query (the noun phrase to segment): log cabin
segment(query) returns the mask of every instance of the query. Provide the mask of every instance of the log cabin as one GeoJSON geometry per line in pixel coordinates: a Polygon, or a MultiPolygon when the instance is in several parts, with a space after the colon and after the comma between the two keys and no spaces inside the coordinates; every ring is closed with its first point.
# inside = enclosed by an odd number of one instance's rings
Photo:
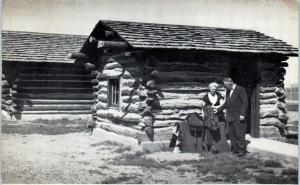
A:
{"type": "Polygon", "coordinates": [[[92,87],[90,75],[84,66],[75,65],[73,60],[67,58],[67,54],[74,51],[79,51],[88,36],[61,34],[39,33],[15,31],[2,31],[2,111],[2,118],[18,120],[38,119],[39,118],[45,119],[64,118],[87,118],[91,119],[91,107],[93,104],[92,87]]]}
{"type": "MultiPolygon", "coordinates": [[[[298,57],[298,50],[282,41],[253,30],[235,29],[179,25],[160,24],[118,21],[105,21],[98,22],[79,52],[73,52],[68,57],[72,59],[76,59],[76,63],[81,63],[89,69],[92,78],[93,94],[96,103],[92,107],[93,117],[99,127],[103,129],[123,135],[137,138],[141,142],[152,141],[156,142],[165,141],[171,138],[173,126],[177,123],[183,123],[189,114],[194,113],[200,116],[203,105],[203,97],[208,91],[208,83],[221,80],[225,77],[231,77],[238,84],[244,87],[247,91],[249,103],[247,115],[247,133],[256,138],[260,137],[285,136],[285,127],[288,119],[285,101],[284,82],[285,68],[289,64],[285,61],[290,57],[298,57]]],[[[218,90],[225,96],[224,87],[218,90]]]]}

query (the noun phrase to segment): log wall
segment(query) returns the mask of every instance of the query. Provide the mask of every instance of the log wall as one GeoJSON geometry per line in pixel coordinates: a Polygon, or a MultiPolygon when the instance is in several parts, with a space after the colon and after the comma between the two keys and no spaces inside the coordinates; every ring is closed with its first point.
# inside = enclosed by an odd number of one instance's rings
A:
{"type": "MultiPolygon", "coordinates": [[[[287,66],[287,63],[283,61],[288,58],[280,57],[270,57],[267,59],[262,58],[259,63],[258,67],[260,74],[260,118],[260,125],[261,129],[267,129],[271,127],[275,127],[279,129],[277,135],[285,135],[284,130],[288,120],[286,105],[285,101],[284,80],[284,76],[286,72],[285,68],[283,68],[287,66]]],[[[273,136],[277,134],[275,133],[265,134],[260,137],[268,137],[269,134],[273,136]]],[[[260,133],[266,133],[265,131],[260,133]]]]}
{"type": "MultiPolygon", "coordinates": [[[[117,54],[107,53],[100,57],[96,65],[97,67],[92,71],[94,96],[97,103],[93,106],[94,117],[101,128],[108,129],[107,125],[113,123],[126,126],[141,131],[136,137],[140,140],[157,140],[171,138],[173,124],[183,122],[189,113],[196,113],[201,115],[203,104],[203,97],[209,91],[208,86],[211,82],[219,79],[223,79],[228,73],[229,67],[229,60],[225,57],[221,58],[216,55],[209,56],[197,55],[193,52],[184,54],[176,52],[164,53],[168,55],[181,55],[181,57],[174,57],[166,56],[161,53],[143,51],[138,54],[129,54],[125,52],[121,52],[117,54]],[[120,78],[120,106],[116,109],[108,107],[108,78],[120,78]],[[163,135],[157,133],[163,133],[163,135]]],[[[225,95],[224,89],[220,89],[220,92],[225,95]]]]}
{"type": "Polygon", "coordinates": [[[117,54],[109,53],[100,57],[95,68],[91,71],[93,87],[93,92],[96,104],[92,108],[94,118],[101,128],[101,125],[107,129],[106,125],[110,123],[114,123],[124,125],[130,127],[138,126],[138,124],[141,120],[141,116],[139,115],[140,109],[140,102],[137,90],[138,86],[136,85],[141,75],[139,71],[139,64],[137,60],[135,55],[131,55],[126,52],[121,52],[117,54]],[[109,107],[108,103],[108,83],[109,79],[119,79],[120,85],[119,107],[109,107]]]}
{"type": "MultiPolygon", "coordinates": [[[[259,100],[260,106],[259,118],[260,122],[260,127],[271,126],[283,129],[288,119],[286,112],[284,89],[283,81],[285,72],[284,68],[285,64],[282,57],[270,57],[252,56],[245,60],[249,56],[242,57],[239,55],[205,53],[170,51],[163,52],[147,51],[140,51],[138,55],[121,52],[117,54],[111,54],[107,53],[101,57],[97,63],[96,68],[92,71],[94,96],[97,103],[93,106],[94,117],[98,122],[100,126],[102,122],[106,129],[108,124],[113,123],[124,125],[133,129],[138,130],[140,136],[144,128],[152,128],[145,133],[151,133],[153,128],[155,138],[151,138],[154,140],[161,138],[171,137],[172,131],[171,127],[178,123],[183,122],[189,113],[196,113],[201,116],[203,104],[203,96],[209,92],[208,86],[210,82],[222,79],[229,76],[230,69],[230,65],[242,62],[251,62],[257,67],[259,79],[258,84],[260,88],[259,100]],[[117,109],[109,108],[107,103],[108,97],[107,82],[109,78],[115,78],[120,76],[120,104],[117,109]],[[161,137],[157,135],[163,128],[165,135],[161,137]]],[[[219,89],[220,93],[225,97],[225,89],[219,89]]],[[[147,138],[144,133],[140,138],[147,138]]]]}
{"type": "MultiPolygon", "coordinates": [[[[189,113],[196,113],[201,116],[204,96],[209,91],[208,84],[216,80],[221,80],[229,73],[229,61],[226,56],[202,54],[191,52],[184,53],[173,52],[162,54],[155,54],[146,60],[144,68],[152,68],[158,71],[156,80],[158,89],[160,93],[158,93],[159,106],[154,110],[155,114],[155,118],[154,127],[157,128],[173,126],[175,124],[184,121],[186,117],[189,113]],[[171,57],[173,56],[180,56],[178,57],[171,57]]],[[[225,95],[225,89],[218,89],[221,94],[225,95]]]]}

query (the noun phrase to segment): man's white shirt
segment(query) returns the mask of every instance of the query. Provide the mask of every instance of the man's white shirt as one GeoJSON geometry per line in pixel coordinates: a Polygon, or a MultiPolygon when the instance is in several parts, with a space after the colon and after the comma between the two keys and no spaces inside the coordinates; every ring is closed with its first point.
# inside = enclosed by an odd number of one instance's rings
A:
{"type": "Polygon", "coordinates": [[[236,84],[233,84],[232,90],[230,90],[230,97],[231,97],[234,90],[236,86],[236,84]]]}

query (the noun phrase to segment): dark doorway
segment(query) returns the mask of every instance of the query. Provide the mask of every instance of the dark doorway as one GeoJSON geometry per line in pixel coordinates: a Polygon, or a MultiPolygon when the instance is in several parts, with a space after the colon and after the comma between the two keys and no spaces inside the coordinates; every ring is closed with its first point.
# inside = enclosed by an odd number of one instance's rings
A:
{"type": "Polygon", "coordinates": [[[257,103],[259,100],[257,95],[257,91],[258,85],[257,87],[258,80],[257,67],[255,64],[231,63],[230,72],[230,76],[235,83],[245,88],[248,96],[248,106],[246,120],[247,124],[247,128],[246,132],[247,134],[251,134],[252,137],[259,137],[259,121],[257,118],[259,115],[259,104],[257,103]]]}

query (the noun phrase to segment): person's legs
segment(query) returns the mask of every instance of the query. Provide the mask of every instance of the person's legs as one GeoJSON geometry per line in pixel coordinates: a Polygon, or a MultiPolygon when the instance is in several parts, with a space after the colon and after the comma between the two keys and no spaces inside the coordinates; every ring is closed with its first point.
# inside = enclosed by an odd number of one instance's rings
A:
{"type": "Polygon", "coordinates": [[[241,121],[238,121],[234,122],[234,128],[236,136],[236,148],[237,152],[241,155],[244,155],[246,152],[246,145],[245,138],[246,128],[246,124],[244,123],[239,122],[241,121]]]}
{"type": "Polygon", "coordinates": [[[213,143],[212,140],[213,142],[213,138],[211,134],[210,129],[206,128],[205,127],[205,131],[204,134],[205,132],[204,140],[206,147],[207,151],[210,151],[210,149],[213,143]]]}
{"type": "Polygon", "coordinates": [[[231,152],[236,153],[237,153],[236,139],[236,135],[234,126],[234,122],[229,122],[229,128],[228,132],[229,130],[228,134],[229,132],[229,137],[231,145],[231,152]]]}

